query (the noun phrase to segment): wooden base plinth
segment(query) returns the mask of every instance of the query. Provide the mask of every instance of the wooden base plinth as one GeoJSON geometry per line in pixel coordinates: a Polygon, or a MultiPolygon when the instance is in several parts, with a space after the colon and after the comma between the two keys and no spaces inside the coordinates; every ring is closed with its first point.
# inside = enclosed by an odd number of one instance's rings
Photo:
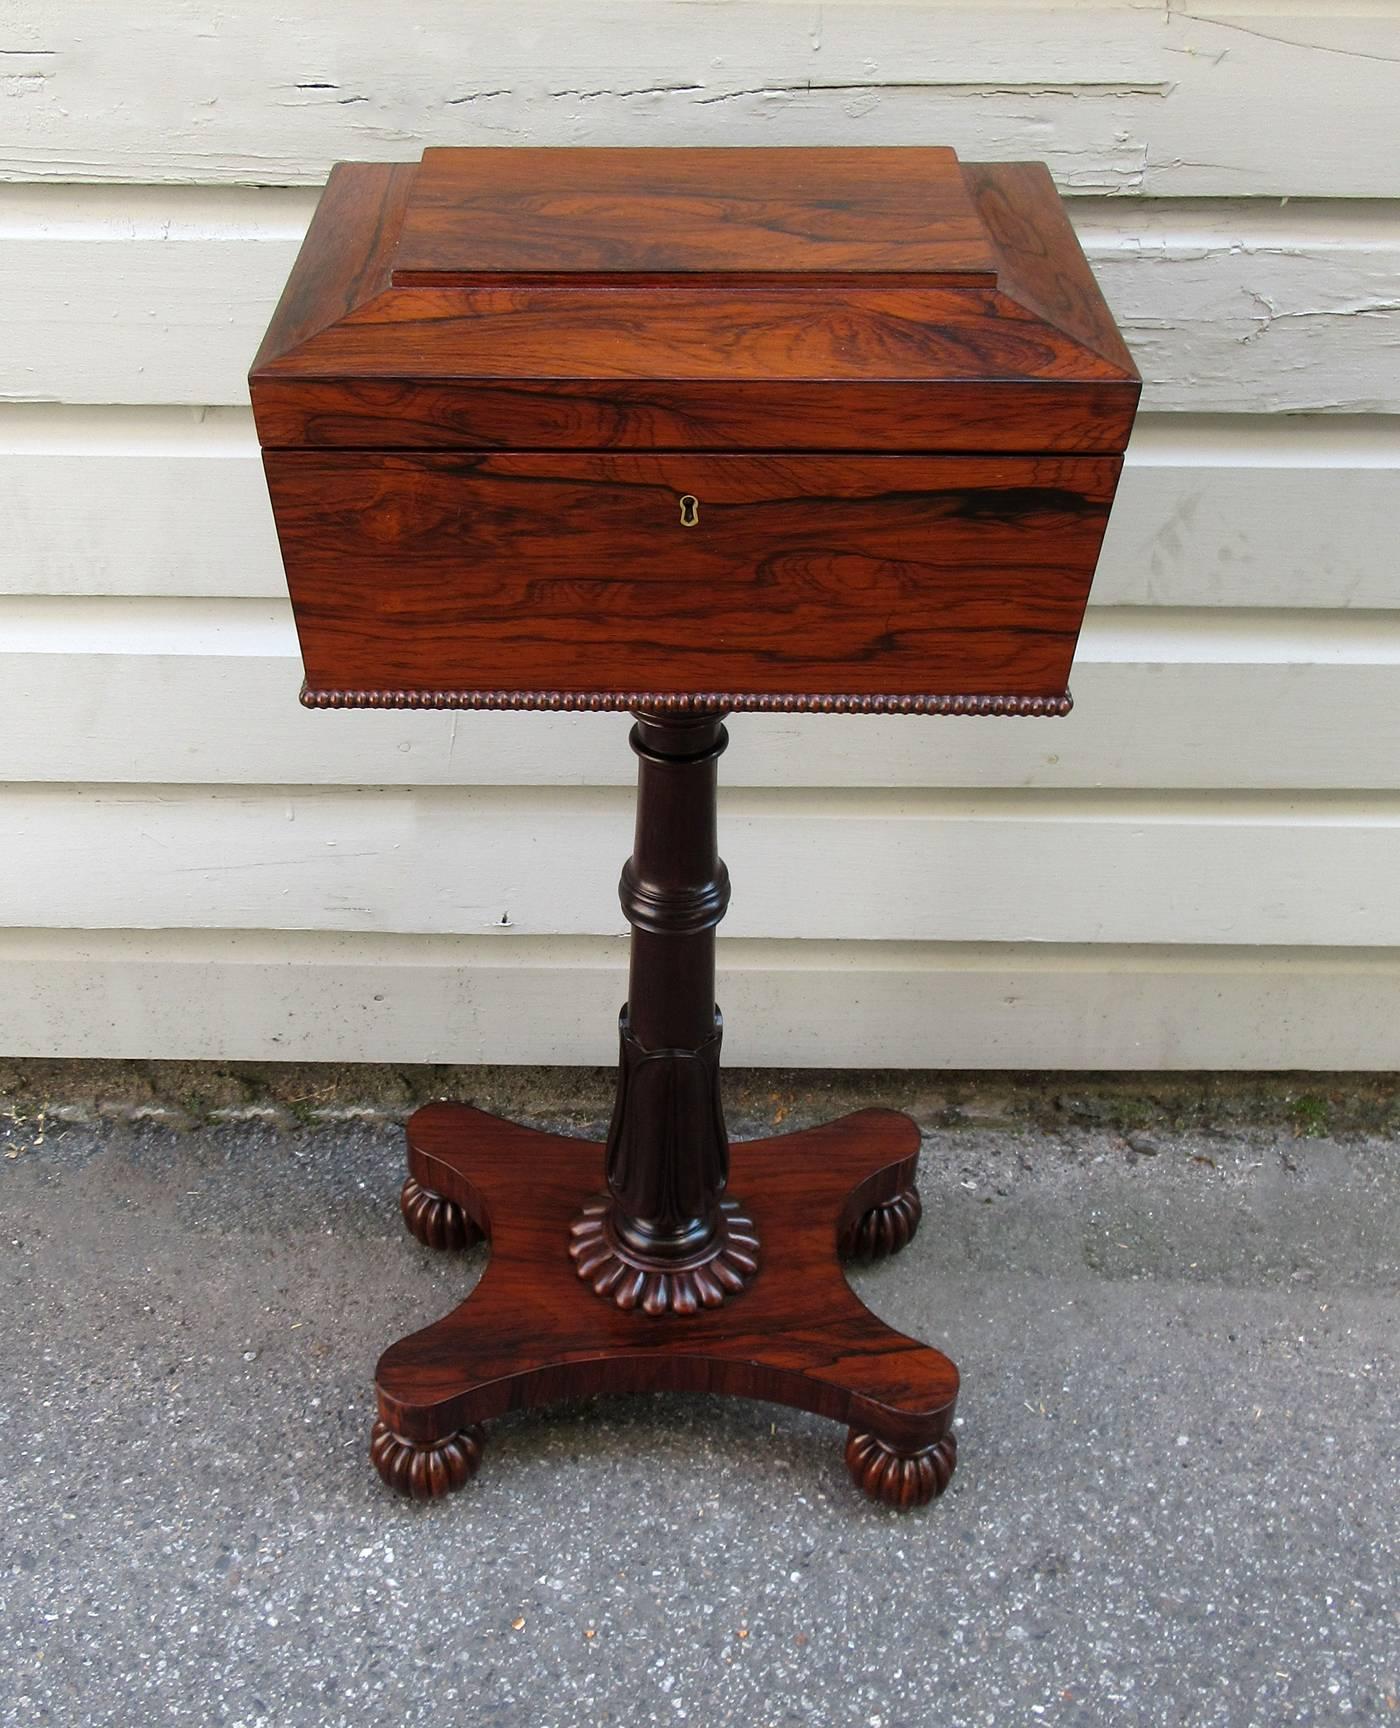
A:
{"type": "Polygon", "coordinates": [[[491,1260],[472,1294],[446,1317],[390,1347],[378,1364],[374,1461],[389,1485],[425,1498],[461,1487],[475,1471],[483,1423],[513,1410],[599,1394],[661,1390],[714,1392],[785,1403],[848,1424],[847,1461],[856,1482],[876,1500],[906,1509],[944,1491],[956,1460],[952,1428],[958,1373],[948,1357],[893,1330],[869,1311],[846,1282],[840,1257],[888,1252],[909,1239],[917,1222],[918,1129],[909,1118],[890,1111],[868,1110],[812,1130],[731,1146],[729,1191],[763,1243],[762,1260],[750,1283],[719,1306],[652,1314],[602,1299],[579,1276],[569,1248],[581,1205],[601,1188],[603,1148],[595,1143],[533,1131],[460,1105],[434,1104],[417,1111],[408,1124],[411,1196],[404,1213],[419,1239],[447,1245],[486,1236],[491,1260]]]}

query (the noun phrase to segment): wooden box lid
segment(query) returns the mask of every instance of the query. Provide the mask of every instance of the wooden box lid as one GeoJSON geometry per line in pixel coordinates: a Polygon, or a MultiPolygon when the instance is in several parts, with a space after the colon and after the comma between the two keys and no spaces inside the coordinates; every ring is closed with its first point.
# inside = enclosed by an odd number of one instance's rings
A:
{"type": "Polygon", "coordinates": [[[391,267],[394,286],[468,286],[527,280],[573,283],[600,278],[761,281],[918,279],[938,282],[995,281],[996,259],[951,149],[723,149],[661,150],[581,149],[428,150],[415,176],[391,267]]]}
{"type": "Polygon", "coordinates": [[[269,448],[489,449],[494,448],[1121,452],[1140,391],[1136,373],[1045,169],[1037,164],[963,164],[946,148],[859,149],[435,149],[417,165],[341,164],[334,170],[249,381],[261,442],[269,448]]]}

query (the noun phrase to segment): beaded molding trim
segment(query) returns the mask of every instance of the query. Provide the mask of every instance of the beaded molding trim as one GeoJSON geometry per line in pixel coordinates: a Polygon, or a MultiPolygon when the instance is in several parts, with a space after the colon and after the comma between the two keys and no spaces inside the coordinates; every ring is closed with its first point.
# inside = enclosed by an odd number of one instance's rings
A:
{"type": "Polygon", "coordinates": [[[639,691],[594,693],[506,690],[357,690],[315,689],[303,686],[301,704],[313,709],[433,709],[683,712],[718,709],[727,711],[1038,717],[1066,716],[1074,705],[1069,691],[1053,696],[997,695],[899,695],[771,694],[748,692],[664,693],[639,691]]]}

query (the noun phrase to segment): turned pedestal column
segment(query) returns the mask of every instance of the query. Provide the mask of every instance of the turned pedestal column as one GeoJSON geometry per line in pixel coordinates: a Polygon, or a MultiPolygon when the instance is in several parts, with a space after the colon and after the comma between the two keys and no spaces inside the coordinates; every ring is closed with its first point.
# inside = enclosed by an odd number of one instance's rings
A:
{"type": "Polygon", "coordinates": [[[462,1486],[480,1464],[486,1419],[523,1406],[605,1390],[700,1389],[774,1399],[848,1422],[847,1466],[871,1497],[905,1508],[942,1493],[954,1469],[957,1371],[944,1355],[892,1331],[862,1306],[843,1278],[841,1258],[877,1257],[908,1244],[919,1222],[916,1125],[891,1111],[868,1111],[822,1128],[734,1147],[739,1197],[729,1194],[731,1159],[719,1087],[720,1019],[715,1003],[715,932],[730,895],[716,840],[716,768],[727,741],[719,709],[682,716],[639,711],[630,739],[639,764],[635,843],[619,889],[633,932],[615,1105],[605,1148],[532,1131],[453,1104],[428,1105],[408,1122],[410,1175],[401,1200],[408,1227],[429,1247],[461,1247],[486,1234],[493,1254],[480,1285],[454,1314],[390,1349],[380,1361],[372,1457],[389,1484],[422,1498],[462,1486]],[[585,1198],[600,1161],[607,1189],[585,1198]]]}
{"type": "Polygon", "coordinates": [[[678,717],[639,713],[630,740],[639,763],[635,848],[622,873],[619,899],[632,927],[628,1001],[620,1017],[620,1067],[605,1162],[608,1197],[588,1203],[574,1227],[571,1249],[579,1275],[601,1296],[651,1315],[717,1306],[758,1271],[758,1237],[737,1200],[726,1198],[730,1159],[719,1082],[722,1021],[715,1003],[715,930],[729,905],[729,879],[716,847],[716,777],[727,736],[718,710],[678,717]]]}

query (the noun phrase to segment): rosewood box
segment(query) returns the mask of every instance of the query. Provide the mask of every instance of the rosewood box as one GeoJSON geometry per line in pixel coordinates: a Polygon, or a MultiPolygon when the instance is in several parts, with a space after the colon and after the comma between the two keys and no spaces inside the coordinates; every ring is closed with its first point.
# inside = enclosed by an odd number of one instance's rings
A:
{"type": "Polygon", "coordinates": [[[335,169],[251,375],[252,398],[302,646],[309,706],[688,708],[1041,713],[1066,711],[1068,673],[1140,383],[1043,166],[962,163],[946,148],[427,151],[420,165],[342,164],[335,169]]]}

